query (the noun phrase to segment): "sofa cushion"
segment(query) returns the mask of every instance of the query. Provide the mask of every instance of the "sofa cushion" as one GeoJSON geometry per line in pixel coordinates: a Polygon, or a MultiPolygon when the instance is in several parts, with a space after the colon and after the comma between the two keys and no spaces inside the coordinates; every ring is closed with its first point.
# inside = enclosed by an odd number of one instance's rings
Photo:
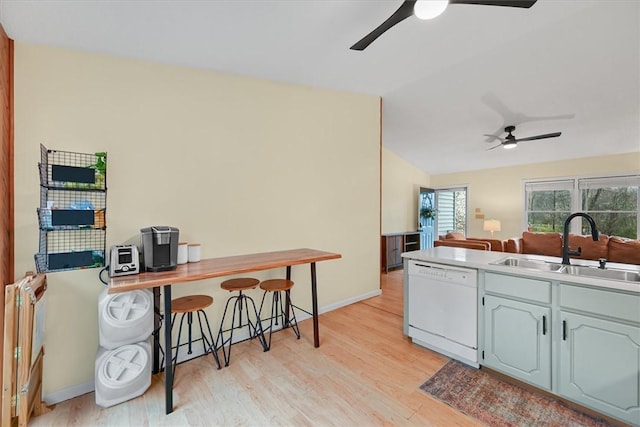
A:
{"type": "Polygon", "coordinates": [[[627,239],[619,237],[612,237],[609,239],[608,250],[608,261],[613,262],[632,264],[640,265],[640,240],[627,239]]]}
{"type": "Polygon", "coordinates": [[[523,241],[522,237],[518,237],[520,238],[510,238],[504,241],[504,250],[505,252],[514,253],[523,253],[523,241]]]}
{"type": "Polygon", "coordinates": [[[545,233],[523,232],[523,248],[522,253],[540,255],[562,257],[562,239],[560,233],[545,233]]]}
{"type": "Polygon", "coordinates": [[[594,241],[591,235],[577,235],[569,234],[569,246],[572,250],[576,250],[579,246],[581,249],[581,256],[572,256],[575,258],[593,260],[597,260],[601,258],[608,259],[608,250],[609,236],[604,235],[600,235],[598,241],[594,241]]]}
{"type": "Polygon", "coordinates": [[[469,241],[474,241],[485,242],[490,244],[491,251],[495,251],[502,252],[504,251],[503,241],[502,240],[485,238],[480,238],[470,237],[466,239],[469,241]]]}
{"type": "Polygon", "coordinates": [[[463,233],[459,232],[449,232],[445,235],[445,239],[464,240],[465,240],[465,237],[463,233]]]}
{"type": "Polygon", "coordinates": [[[489,242],[473,241],[468,240],[448,239],[443,240],[434,240],[434,247],[444,246],[464,248],[467,249],[485,250],[487,251],[491,250],[491,246],[489,242]]]}

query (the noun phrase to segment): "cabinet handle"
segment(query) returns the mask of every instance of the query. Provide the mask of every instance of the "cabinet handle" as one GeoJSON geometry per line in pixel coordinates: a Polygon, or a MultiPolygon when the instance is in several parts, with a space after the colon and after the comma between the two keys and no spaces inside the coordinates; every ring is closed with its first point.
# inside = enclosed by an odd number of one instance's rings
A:
{"type": "Polygon", "coordinates": [[[566,320],[563,320],[562,323],[562,338],[565,342],[567,338],[567,325],[566,320]]]}
{"type": "Polygon", "coordinates": [[[546,316],[543,315],[542,318],[542,334],[545,335],[546,335],[547,327],[546,320],[546,316]]]}

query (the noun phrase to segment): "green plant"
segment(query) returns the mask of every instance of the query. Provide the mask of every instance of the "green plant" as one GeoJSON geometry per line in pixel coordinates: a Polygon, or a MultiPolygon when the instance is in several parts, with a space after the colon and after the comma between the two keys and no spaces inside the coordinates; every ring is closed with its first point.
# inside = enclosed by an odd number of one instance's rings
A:
{"type": "Polygon", "coordinates": [[[104,182],[106,171],[106,160],[107,152],[95,152],[96,159],[96,163],[88,167],[95,169],[96,177],[96,186],[101,187],[104,182]]]}
{"type": "Polygon", "coordinates": [[[96,159],[96,163],[89,167],[94,169],[98,172],[103,175],[106,173],[106,159],[107,153],[105,152],[97,152],[96,154],[95,152],[96,159]]]}
{"type": "Polygon", "coordinates": [[[437,209],[434,209],[430,207],[424,207],[426,208],[422,208],[420,213],[421,217],[425,218],[426,219],[435,219],[437,211],[437,209]]]}

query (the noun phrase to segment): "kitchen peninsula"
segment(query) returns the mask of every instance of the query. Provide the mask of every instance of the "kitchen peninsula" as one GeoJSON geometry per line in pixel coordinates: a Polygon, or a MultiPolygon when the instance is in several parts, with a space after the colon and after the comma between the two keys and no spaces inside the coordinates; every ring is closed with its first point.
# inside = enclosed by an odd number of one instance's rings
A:
{"type": "MultiPolygon", "coordinates": [[[[571,260],[572,267],[561,265],[560,258],[473,250],[449,247],[437,248],[404,253],[404,332],[416,342],[469,364],[470,354],[477,357],[478,365],[497,371],[578,404],[635,426],[640,426],[640,274],[640,265],[607,263],[607,271],[599,271],[597,261],[571,260]],[[448,287],[457,287],[455,304],[475,305],[477,341],[468,343],[462,351],[456,351],[440,334],[450,329],[455,319],[442,322],[419,315],[410,306],[420,307],[423,301],[411,301],[412,296],[430,293],[422,288],[433,283],[441,288],[431,293],[436,298],[448,287]],[[594,277],[593,274],[618,273],[624,280],[594,277]],[[476,282],[478,287],[473,292],[469,290],[476,282]]],[[[441,302],[447,312],[457,312],[450,299],[441,302]]]]}

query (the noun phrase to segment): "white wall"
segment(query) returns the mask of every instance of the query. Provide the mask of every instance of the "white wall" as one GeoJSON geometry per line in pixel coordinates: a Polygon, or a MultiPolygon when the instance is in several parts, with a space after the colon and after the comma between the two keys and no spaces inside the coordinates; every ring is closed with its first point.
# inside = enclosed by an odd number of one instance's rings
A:
{"type": "Polygon", "coordinates": [[[501,221],[501,231],[494,233],[495,238],[504,239],[521,235],[524,227],[523,221],[524,207],[523,181],[529,179],[616,174],[640,173],[640,152],[617,155],[577,159],[568,161],[551,162],[449,174],[431,175],[431,184],[436,188],[468,184],[468,236],[481,237],[490,237],[490,233],[482,230],[483,221],[475,218],[475,209],[479,208],[487,219],[497,219],[501,221]]]}
{"type": "Polygon", "coordinates": [[[430,175],[419,169],[387,149],[383,147],[382,154],[382,234],[411,231],[416,231],[418,226],[418,200],[420,187],[428,187],[430,182],[430,175]]]}
{"type": "MultiPolygon", "coordinates": [[[[15,43],[15,204],[16,276],[34,268],[33,255],[38,249],[37,207],[39,203],[38,171],[40,142],[51,149],[89,153],[108,151],[107,246],[118,244],[138,235],[140,228],[152,225],[170,225],[180,228],[180,240],[201,243],[203,258],[303,247],[342,253],[343,259],[318,264],[319,303],[322,307],[379,291],[380,169],[380,101],[378,97],[312,88],[39,46],[15,43]]],[[[97,296],[104,287],[97,279],[98,269],[48,274],[44,380],[44,395],[79,386],[93,380],[93,367],[97,342],[97,296]]],[[[219,291],[219,279],[174,287],[174,296],[199,292],[214,295],[216,302],[210,312],[212,327],[217,328],[227,294],[219,291]]],[[[309,267],[293,267],[294,299],[301,307],[310,308],[309,267]]],[[[285,270],[260,273],[257,277],[283,276],[285,270]]],[[[306,337],[309,346],[313,337],[306,337]]]]}

